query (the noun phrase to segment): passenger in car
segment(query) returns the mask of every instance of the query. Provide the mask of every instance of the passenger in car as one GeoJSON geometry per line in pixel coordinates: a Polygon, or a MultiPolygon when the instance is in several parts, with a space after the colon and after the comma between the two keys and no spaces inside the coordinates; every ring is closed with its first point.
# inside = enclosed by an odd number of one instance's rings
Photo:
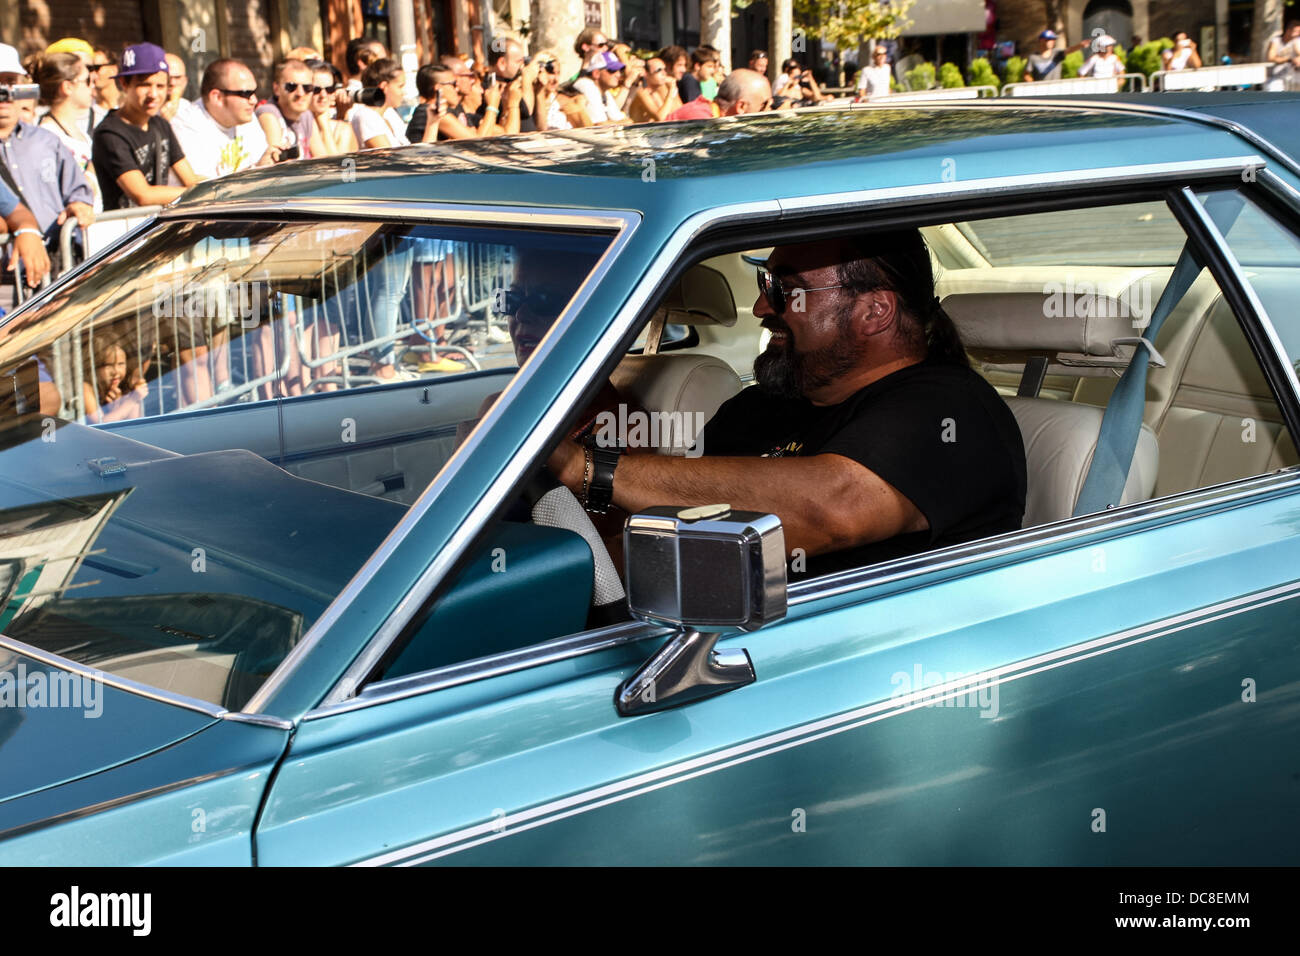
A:
{"type": "Polygon", "coordinates": [[[586,502],[607,500],[631,513],[655,505],[698,505],[725,502],[738,509],[775,513],[783,522],[793,577],[838,571],[1020,528],[1026,498],[1026,464],[1021,434],[1011,411],[992,387],[970,368],[957,331],[935,297],[930,255],[919,232],[912,230],[778,247],[759,272],[760,291],[753,312],[771,332],[771,342],[755,362],[756,384],[724,403],[703,432],[703,457],[621,456],[611,468],[596,468],[592,450],[572,441],[563,442],[548,461],[552,472],[586,502]]]}

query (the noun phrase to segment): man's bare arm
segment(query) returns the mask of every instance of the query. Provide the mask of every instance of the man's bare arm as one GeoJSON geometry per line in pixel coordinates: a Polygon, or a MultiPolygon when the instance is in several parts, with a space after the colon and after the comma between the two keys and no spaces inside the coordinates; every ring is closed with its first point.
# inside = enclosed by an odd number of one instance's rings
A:
{"type": "MultiPolygon", "coordinates": [[[[825,454],[801,458],[708,457],[691,459],[652,455],[622,456],[615,471],[613,503],[630,513],[655,505],[697,505],[724,502],[738,509],[774,513],[782,520],[787,549],[801,548],[810,556],[837,551],[929,528],[927,520],[911,501],[870,470],[844,456],[825,454]]],[[[581,492],[584,467],[583,449],[574,442],[564,442],[549,461],[552,470],[572,491],[581,492]]]]}

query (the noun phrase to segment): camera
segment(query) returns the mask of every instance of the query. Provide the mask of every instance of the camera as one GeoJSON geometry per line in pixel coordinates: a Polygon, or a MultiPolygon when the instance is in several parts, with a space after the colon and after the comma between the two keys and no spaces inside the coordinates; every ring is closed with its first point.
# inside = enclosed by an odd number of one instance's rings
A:
{"type": "Polygon", "coordinates": [[[298,138],[295,132],[292,128],[285,128],[282,143],[289,144],[282,146],[280,157],[280,161],[293,160],[298,159],[301,154],[298,138]]]}
{"type": "Polygon", "coordinates": [[[542,65],[542,69],[546,72],[553,75],[557,73],[556,62],[553,60],[548,60],[542,65]]]}
{"type": "Polygon", "coordinates": [[[16,84],[14,85],[0,85],[0,102],[9,102],[26,99],[34,100],[39,98],[39,86],[35,84],[16,84]]]}
{"type": "Polygon", "coordinates": [[[372,107],[379,107],[383,105],[385,101],[385,94],[382,88],[376,87],[365,87],[361,89],[352,91],[351,95],[352,103],[372,107]]]}

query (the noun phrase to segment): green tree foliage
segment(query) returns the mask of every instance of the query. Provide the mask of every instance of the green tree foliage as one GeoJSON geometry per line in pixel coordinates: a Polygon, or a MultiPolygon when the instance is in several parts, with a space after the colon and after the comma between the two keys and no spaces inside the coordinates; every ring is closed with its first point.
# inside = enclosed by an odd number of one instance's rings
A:
{"type": "Polygon", "coordinates": [[[939,73],[939,78],[940,86],[944,88],[955,88],[964,87],[965,83],[959,69],[956,64],[950,62],[946,62],[941,65],[939,73]]]}
{"type": "Polygon", "coordinates": [[[905,16],[916,0],[896,0],[892,3],[881,0],[793,0],[792,7],[793,21],[806,35],[819,37],[839,50],[853,49],[870,39],[889,39],[898,37],[913,22],[905,16]]]}
{"type": "Polygon", "coordinates": [[[969,74],[969,86],[991,86],[1000,89],[1001,82],[987,57],[979,57],[972,62],[969,74]]]}
{"type": "Polygon", "coordinates": [[[1140,72],[1148,76],[1162,68],[1161,51],[1172,48],[1174,43],[1170,38],[1164,37],[1135,47],[1128,56],[1126,63],[1128,72],[1140,72]]]}
{"type": "Polygon", "coordinates": [[[1019,56],[1013,56],[1008,59],[1006,63],[1003,78],[1005,83],[1023,82],[1024,78],[1024,74],[1027,67],[1027,58],[1019,56]]]}

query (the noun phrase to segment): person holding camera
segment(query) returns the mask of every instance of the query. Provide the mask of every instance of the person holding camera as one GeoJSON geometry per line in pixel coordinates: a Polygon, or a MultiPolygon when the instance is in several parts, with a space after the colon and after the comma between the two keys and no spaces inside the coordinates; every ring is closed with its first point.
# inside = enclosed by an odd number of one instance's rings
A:
{"type": "Polygon", "coordinates": [[[409,141],[427,143],[457,139],[478,138],[477,117],[465,111],[460,90],[454,72],[442,64],[426,64],[417,72],[416,81],[420,102],[413,113],[405,132],[409,141]]]}
{"type": "Polygon", "coordinates": [[[362,149],[384,148],[394,146],[408,145],[410,141],[406,134],[406,124],[395,109],[402,103],[405,87],[405,72],[395,59],[381,58],[367,66],[362,75],[364,87],[361,93],[353,95],[360,100],[350,111],[350,124],[362,149]]]}
{"type": "Polygon", "coordinates": [[[208,178],[220,177],[251,166],[266,166],[279,161],[281,149],[269,144],[262,127],[254,118],[257,85],[252,70],[236,59],[218,59],[206,68],[201,79],[200,98],[191,109],[183,110],[171,125],[197,174],[208,178]]]}
{"type": "Polygon", "coordinates": [[[1173,36],[1174,46],[1161,52],[1163,67],[1166,71],[1176,71],[1188,69],[1199,69],[1203,66],[1196,44],[1185,31],[1179,30],[1173,36]]]}
{"type": "Polygon", "coordinates": [[[273,66],[272,100],[255,108],[255,115],[263,130],[268,144],[280,148],[280,160],[289,160],[327,154],[319,129],[309,108],[315,88],[312,71],[303,60],[285,58],[273,66]]]}
{"type": "Polygon", "coordinates": [[[168,67],[163,49],[151,43],[139,43],[125,48],[116,79],[122,94],[121,106],[106,117],[96,128],[93,136],[92,161],[97,172],[105,210],[169,203],[202,179],[193,169],[171,126],[159,113],[167,95],[168,67]],[[180,185],[168,185],[169,176],[174,171],[180,185]]]}
{"type": "Polygon", "coordinates": [[[646,70],[641,82],[630,98],[627,108],[628,115],[633,123],[658,122],[666,120],[671,113],[682,105],[678,95],[676,83],[663,60],[658,57],[651,57],[646,64],[646,70]]]}
{"type": "Polygon", "coordinates": [[[496,124],[502,133],[531,132],[537,129],[534,113],[535,104],[533,87],[538,65],[528,63],[522,46],[517,40],[509,39],[502,44],[494,40],[488,55],[489,70],[482,83],[484,100],[479,112],[479,127],[484,135],[493,135],[488,129],[489,124],[496,124]],[[488,98],[495,87],[501,87],[498,105],[494,106],[488,98]]]}

